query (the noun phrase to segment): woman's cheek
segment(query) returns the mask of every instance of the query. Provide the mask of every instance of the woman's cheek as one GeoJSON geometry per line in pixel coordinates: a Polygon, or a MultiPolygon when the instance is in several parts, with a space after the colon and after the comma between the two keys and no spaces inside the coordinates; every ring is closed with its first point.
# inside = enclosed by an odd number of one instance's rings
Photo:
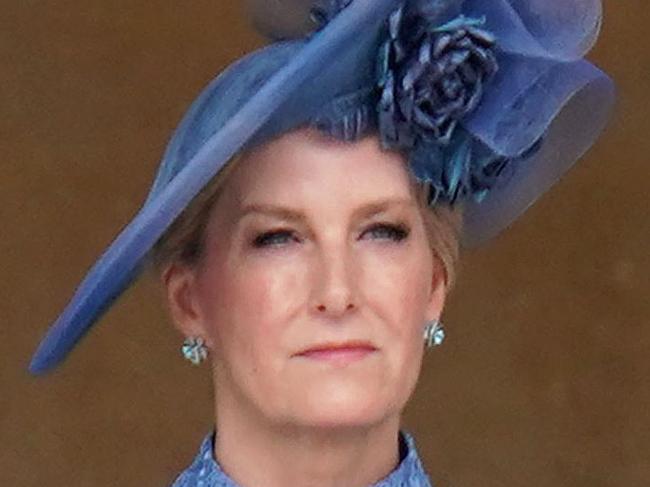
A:
{"type": "Polygon", "coordinates": [[[366,252],[360,260],[364,268],[363,275],[367,276],[367,281],[373,284],[371,288],[380,293],[386,300],[399,305],[400,309],[410,310],[414,297],[418,302],[424,288],[426,293],[426,273],[422,264],[422,259],[418,259],[417,255],[410,247],[397,249],[379,249],[373,252],[366,252]]]}
{"type": "Polygon", "coordinates": [[[246,282],[242,284],[241,290],[238,294],[242,301],[241,305],[245,313],[249,313],[255,321],[261,323],[265,322],[267,327],[273,327],[281,325],[289,312],[305,297],[301,295],[305,289],[304,277],[305,271],[304,259],[300,256],[279,256],[275,255],[264,258],[256,257],[256,264],[243,269],[242,273],[246,276],[246,282]]]}

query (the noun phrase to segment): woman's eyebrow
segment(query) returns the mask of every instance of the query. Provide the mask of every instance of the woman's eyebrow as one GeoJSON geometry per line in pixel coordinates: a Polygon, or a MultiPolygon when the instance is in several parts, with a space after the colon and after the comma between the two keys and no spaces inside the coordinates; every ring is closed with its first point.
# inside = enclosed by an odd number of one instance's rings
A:
{"type": "Polygon", "coordinates": [[[353,213],[353,218],[370,217],[387,211],[393,208],[406,207],[415,207],[414,203],[411,199],[405,198],[393,198],[389,199],[384,199],[368,203],[356,209],[353,213]]]}
{"type": "MultiPolygon", "coordinates": [[[[294,208],[279,205],[264,203],[253,203],[245,205],[241,210],[238,219],[239,221],[251,214],[261,214],[271,216],[288,221],[307,222],[307,217],[303,212],[294,208]]],[[[368,217],[385,212],[394,207],[413,207],[415,206],[412,200],[407,198],[390,198],[369,202],[355,209],[352,215],[353,218],[368,217]]]]}
{"type": "Polygon", "coordinates": [[[291,221],[303,221],[306,219],[303,213],[292,208],[272,204],[255,203],[247,205],[242,208],[239,214],[238,220],[242,220],[247,216],[253,214],[261,214],[275,217],[281,219],[291,221]]]}

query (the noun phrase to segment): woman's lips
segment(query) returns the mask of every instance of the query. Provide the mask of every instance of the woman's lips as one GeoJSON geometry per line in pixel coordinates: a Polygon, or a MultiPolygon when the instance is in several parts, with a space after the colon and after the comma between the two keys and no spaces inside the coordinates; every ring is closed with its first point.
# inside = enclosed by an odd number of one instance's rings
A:
{"type": "Polygon", "coordinates": [[[377,351],[376,348],[370,345],[352,345],[350,346],[335,346],[331,347],[315,348],[302,352],[298,356],[312,360],[339,365],[343,365],[363,359],[377,351]]]}

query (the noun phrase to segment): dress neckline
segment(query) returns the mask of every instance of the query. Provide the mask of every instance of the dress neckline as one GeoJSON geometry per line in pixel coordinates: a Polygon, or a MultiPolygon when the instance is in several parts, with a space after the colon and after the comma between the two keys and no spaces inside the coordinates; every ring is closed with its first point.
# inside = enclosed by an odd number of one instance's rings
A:
{"type": "MultiPolygon", "coordinates": [[[[213,447],[217,432],[213,429],[203,440],[198,453],[190,466],[177,477],[172,487],[241,487],[226,474],[215,459],[213,453],[213,447]]],[[[387,477],[368,487],[431,487],[431,483],[423,467],[417,451],[414,438],[408,432],[401,430],[399,434],[400,463],[387,477]]]]}

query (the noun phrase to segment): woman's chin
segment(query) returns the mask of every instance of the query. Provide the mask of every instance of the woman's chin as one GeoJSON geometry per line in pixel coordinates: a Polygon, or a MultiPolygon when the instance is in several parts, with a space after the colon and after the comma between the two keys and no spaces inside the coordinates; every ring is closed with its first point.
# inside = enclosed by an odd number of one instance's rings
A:
{"type": "Polygon", "coordinates": [[[394,404],[375,390],[370,390],[366,387],[339,387],[333,390],[312,387],[296,401],[296,415],[302,417],[302,422],[318,427],[360,427],[369,426],[382,422],[392,411],[394,404]]]}

